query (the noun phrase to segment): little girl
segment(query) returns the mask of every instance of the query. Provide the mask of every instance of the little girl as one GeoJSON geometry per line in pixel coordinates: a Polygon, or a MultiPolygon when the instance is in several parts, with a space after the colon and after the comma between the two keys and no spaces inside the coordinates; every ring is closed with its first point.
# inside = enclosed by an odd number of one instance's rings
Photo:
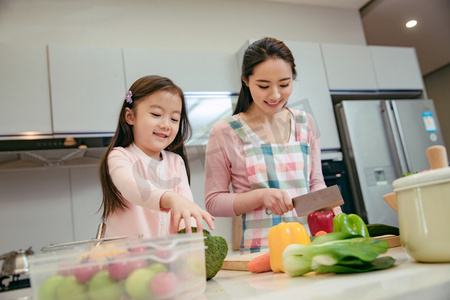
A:
{"type": "Polygon", "coordinates": [[[119,115],[118,127],[100,164],[100,174],[103,193],[103,218],[107,224],[106,233],[109,237],[136,234],[142,234],[145,239],[173,234],[185,227],[187,232],[191,232],[191,226],[197,226],[199,231],[203,230],[203,218],[212,230],[214,229],[213,218],[210,214],[195,204],[189,184],[190,174],[184,142],[189,137],[191,128],[187,116],[183,91],[168,78],[157,76],[146,76],[137,80],[127,93],[119,115]]]}

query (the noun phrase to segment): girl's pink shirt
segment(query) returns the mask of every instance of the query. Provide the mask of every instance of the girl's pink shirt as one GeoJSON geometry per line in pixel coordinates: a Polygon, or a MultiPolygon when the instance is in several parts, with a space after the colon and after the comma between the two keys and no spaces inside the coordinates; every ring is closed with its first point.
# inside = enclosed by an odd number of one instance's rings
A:
{"type": "MultiPolygon", "coordinates": [[[[170,231],[172,219],[170,210],[161,210],[160,201],[163,194],[168,191],[173,191],[192,201],[193,197],[189,184],[184,162],[180,155],[167,151],[162,151],[162,160],[158,161],[148,156],[132,143],[129,147],[114,147],[108,157],[108,167],[113,182],[122,195],[128,207],[108,217],[106,221],[106,232],[108,237],[138,234],[142,234],[144,238],[151,238],[165,236],[176,233],[170,231]]],[[[195,219],[191,218],[192,227],[197,225],[195,219]]],[[[184,221],[181,221],[179,229],[184,228],[184,221]]]]}
{"type": "MultiPolygon", "coordinates": [[[[236,216],[233,206],[236,194],[251,191],[248,178],[242,140],[231,127],[229,123],[225,120],[221,120],[214,125],[210,133],[206,150],[205,179],[205,206],[208,212],[214,216],[223,217],[229,217],[236,216]],[[230,193],[230,181],[232,189],[234,191],[230,193]]],[[[310,182],[310,192],[326,188],[321,167],[320,144],[314,120],[312,116],[307,113],[308,131],[315,133],[309,135],[311,167],[310,182]]]]}

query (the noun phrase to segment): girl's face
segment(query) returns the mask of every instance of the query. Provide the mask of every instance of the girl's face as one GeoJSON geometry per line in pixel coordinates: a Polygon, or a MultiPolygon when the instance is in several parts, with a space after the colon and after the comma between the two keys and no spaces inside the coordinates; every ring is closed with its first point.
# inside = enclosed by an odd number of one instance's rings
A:
{"type": "Polygon", "coordinates": [[[145,97],[139,101],[133,110],[127,108],[125,114],[125,119],[129,125],[133,125],[132,129],[136,146],[149,156],[156,159],[160,159],[160,152],[172,143],[178,133],[181,115],[182,106],[182,102],[181,98],[178,94],[162,90],[145,97]]]}
{"type": "Polygon", "coordinates": [[[253,74],[249,76],[248,80],[243,79],[247,86],[249,87],[253,100],[250,108],[255,109],[255,108],[267,114],[274,114],[280,111],[288,100],[293,88],[293,77],[291,65],[283,59],[273,58],[261,63],[253,69],[253,74]]]}

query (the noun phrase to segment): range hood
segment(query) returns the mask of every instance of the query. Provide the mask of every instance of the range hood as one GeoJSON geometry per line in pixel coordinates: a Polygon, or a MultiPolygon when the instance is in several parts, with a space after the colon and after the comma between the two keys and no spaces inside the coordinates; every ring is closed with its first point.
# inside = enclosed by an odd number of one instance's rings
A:
{"type": "Polygon", "coordinates": [[[51,138],[51,136],[29,135],[1,137],[0,144],[0,170],[31,168],[68,167],[98,164],[106,150],[112,136],[112,133],[107,136],[95,136],[83,135],[83,137],[68,137],[64,138],[58,137],[51,138]]]}
{"type": "Polygon", "coordinates": [[[424,91],[421,89],[409,89],[407,90],[330,90],[330,94],[334,104],[336,104],[343,100],[350,100],[371,99],[375,100],[384,99],[411,99],[420,98],[424,96],[424,91]]]}

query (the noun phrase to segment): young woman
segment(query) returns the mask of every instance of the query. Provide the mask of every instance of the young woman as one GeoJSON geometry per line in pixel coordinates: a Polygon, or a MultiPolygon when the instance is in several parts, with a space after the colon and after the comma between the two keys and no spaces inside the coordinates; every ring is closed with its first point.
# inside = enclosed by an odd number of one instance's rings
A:
{"type": "MultiPolygon", "coordinates": [[[[269,229],[277,223],[299,221],[307,228],[306,218],[298,218],[293,208],[292,197],[308,193],[326,187],[321,170],[320,147],[313,117],[303,111],[290,109],[285,106],[291,94],[296,73],[294,59],[291,52],[284,43],[272,38],[264,38],[250,45],[245,52],[242,65],[242,85],[237,105],[233,116],[215,124],[210,134],[206,154],[205,193],[206,209],[215,216],[233,216],[242,215],[243,223],[243,235],[241,241],[241,252],[255,252],[268,247],[267,237],[269,229]],[[231,182],[233,193],[228,190],[231,182]]],[[[333,209],[336,214],[341,212],[340,207],[333,209]]]]}
{"type": "Polygon", "coordinates": [[[189,167],[183,142],[189,137],[190,130],[183,93],[170,79],[158,76],[147,76],[139,79],[132,85],[126,96],[120,112],[117,130],[101,162],[100,173],[103,192],[103,218],[107,224],[106,232],[109,237],[134,234],[143,234],[144,238],[158,237],[176,233],[185,226],[187,232],[191,232],[191,226],[197,226],[200,232],[203,228],[203,218],[211,229],[214,229],[213,217],[194,203],[189,184],[189,167]]]}

